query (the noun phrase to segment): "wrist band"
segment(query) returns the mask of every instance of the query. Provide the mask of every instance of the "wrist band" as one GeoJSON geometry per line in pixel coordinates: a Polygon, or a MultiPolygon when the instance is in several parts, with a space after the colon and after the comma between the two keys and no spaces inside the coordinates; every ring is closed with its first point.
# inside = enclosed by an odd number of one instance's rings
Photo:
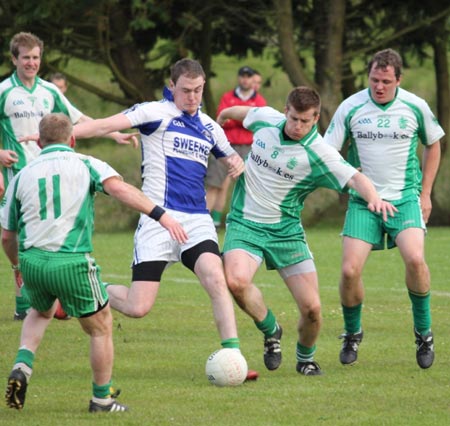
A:
{"type": "Polygon", "coordinates": [[[148,216],[156,221],[159,221],[162,216],[165,212],[165,210],[161,207],[156,205],[153,209],[148,215],[148,216]]]}
{"type": "Polygon", "coordinates": [[[13,265],[12,263],[11,267],[14,271],[17,270],[19,270],[19,265],[13,265]]]}

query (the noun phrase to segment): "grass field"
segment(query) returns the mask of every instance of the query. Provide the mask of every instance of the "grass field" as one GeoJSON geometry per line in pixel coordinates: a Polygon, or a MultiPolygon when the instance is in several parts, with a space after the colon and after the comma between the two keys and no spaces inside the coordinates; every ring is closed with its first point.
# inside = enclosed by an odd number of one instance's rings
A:
{"type": "MultiPolygon", "coordinates": [[[[449,331],[450,295],[448,284],[450,273],[448,250],[450,246],[450,228],[430,228],[427,240],[427,257],[432,275],[433,294],[432,301],[436,356],[435,364],[430,370],[422,370],[416,365],[410,306],[403,282],[403,267],[397,250],[373,253],[365,270],[366,296],[363,318],[365,339],[361,346],[358,364],[352,367],[341,366],[338,360],[342,322],[337,288],[340,258],[339,228],[314,228],[308,230],[308,238],[319,273],[324,320],[316,357],[324,372],[322,377],[305,377],[295,373],[295,352],[297,312],[293,301],[277,274],[261,269],[256,278],[270,306],[276,314],[285,331],[282,342],[284,364],[275,372],[265,370],[262,358],[262,338],[250,319],[237,310],[242,350],[252,368],[261,372],[258,381],[245,384],[237,388],[217,388],[207,382],[204,372],[206,357],[219,346],[219,338],[213,323],[209,301],[192,273],[176,264],[164,276],[158,300],[152,312],[143,319],[129,319],[114,311],[115,368],[114,373],[115,385],[122,389],[121,402],[129,404],[132,412],[112,415],[91,415],[87,411],[91,390],[91,378],[88,363],[88,339],[82,332],[76,320],[53,321],[38,352],[24,410],[20,411],[0,407],[0,425],[32,425],[217,425],[250,426],[269,425],[448,425],[450,421],[450,335],[449,331]]],[[[9,265],[2,253],[0,261],[0,273],[3,278],[0,290],[0,333],[2,340],[0,348],[0,375],[5,384],[16,353],[21,324],[13,321],[13,290],[9,265]]],[[[96,234],[94,255],[102,268],[104,281],[128,283],[133,233],[96,234]]]]}

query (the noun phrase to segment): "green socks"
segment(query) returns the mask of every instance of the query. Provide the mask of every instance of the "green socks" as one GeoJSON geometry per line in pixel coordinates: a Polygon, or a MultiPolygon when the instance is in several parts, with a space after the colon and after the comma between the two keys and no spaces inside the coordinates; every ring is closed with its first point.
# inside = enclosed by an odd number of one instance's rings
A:
{"type": "Polygon", "coordinates": [[[211,216],[213,220],[213,222],[215,226],[220,226],[221,224],[222,216],[222,212],[216,211],[217,210],[212,210],[211,212],[211,216]]]}
{"type": "Polygon", "coordinates": [[[224,348],[240,349],[240,342],[238,337],[234,338],[231,338],[221,341],[221,346],[224,348]]]}
{"type": "Polygon", "coordinates": [[[24,347],[23,347],[18,350],[13,368],[13,370],[20,369],[25,375],[28,383],[32,374],[33,364],[35,356],[34,353],[24,347]]]}
{"type": "Polygon", "coordinates": [[[342,306],[343,315],[344,319],[344,328],[347,333],[350,334],[358,333],[361,329],[361,321],[362,303],[352,307],[347,307],[343,305],[342,306]]]}
{"type": "Polygon", "coordinates": [[[266,338],[273,336],[273,335],[277,330],[278,326],[275,317],[270,309],[269,308],[266,316],[263,321],[259,322],[255,321],[255,324],[258,329],[263,333],[266,338]]]}
{"type": "Polygon", "coordinates": [[[111,394],[111,390],[112,382],[111,380],[109,383],[102,385],[97,385],[97,384],[93,382],[93,393],[94,397],[102,399],[109,398],[110,398],[111,394]]]}
{"type": "MultiPolygon", "coordinates": [[[[408,294],[412,304],[413,321],[415,329],[422,335],[428,334],[431,329],[430,292],[423,294],[419,294],[408,291],[408,294]]],[[[361,329],[361,318],[362,304],[351,307],[342,306],[344,321],[344,325],[346,333],[353,334],[359,332],[361,329]]]]}
{"type": "Polygon", "coordinates": [[[303,363],[307,362],[311,362],[313,361],[316,350],[316,345],[310,348],[304,346],[297,342],[296,351],[296,358],[298,362],[303,363]]]}
{"type": "Polygon", "coordinates": [[[15,364],[22,363],[26,365],[32,369],[35,356],[34,353],[29,350],[24,348],[20,348],[18,351],[15,361],[15,364]]]}
{"type": "Polygon", "coordinates": [[[30,306],[29,302],[27,298],[23,296],[16,296],[16,301],[15,299],[16,307],[16,313],[22,313],[27,311],[30,307],[30,306]]]}
{"type": "Polygon", "coordinates": [[[412,303],[412,309],[414,326],[417,332],[422,335],[427,335],[431,329],[431,319],[430,298],[431,296],[429,291],[425,294],[419,294],[408,291],[409,297],[412,303]]]}

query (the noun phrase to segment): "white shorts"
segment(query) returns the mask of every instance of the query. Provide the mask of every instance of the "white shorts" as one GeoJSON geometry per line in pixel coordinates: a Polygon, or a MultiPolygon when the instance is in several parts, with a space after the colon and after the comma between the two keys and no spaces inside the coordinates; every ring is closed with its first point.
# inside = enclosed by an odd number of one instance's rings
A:
{"type": "Polygon", "coordinates": [[[218,239],[216,230],[211,217],[209,214],[194,214],[175,211],[166,208],[166,210],[171,216],[182,224],[188,235],[187,243],[181,244],[172,239],[168,231],[157,222],[145,215],[141,215],[134,237],[134,245],[133,264],[152,261],[166,261],[170,264],[180,261],[182,253],[187,250],[206,240],[212,240],[218,244],[218,239]]]}

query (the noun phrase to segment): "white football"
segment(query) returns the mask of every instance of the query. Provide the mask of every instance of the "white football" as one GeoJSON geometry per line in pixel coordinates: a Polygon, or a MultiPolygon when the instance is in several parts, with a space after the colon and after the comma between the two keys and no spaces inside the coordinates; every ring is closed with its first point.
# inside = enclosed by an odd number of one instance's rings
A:
{"type": "Polygon", "coordinates": [[[229,386],[237,386],[242,384],[246,378],[248,370],[247,362],[241,352],[235,349],[225,348],[214,351],[208,358],[205,369],[206,375],[210,383],[220,387],[229,386]]]}

